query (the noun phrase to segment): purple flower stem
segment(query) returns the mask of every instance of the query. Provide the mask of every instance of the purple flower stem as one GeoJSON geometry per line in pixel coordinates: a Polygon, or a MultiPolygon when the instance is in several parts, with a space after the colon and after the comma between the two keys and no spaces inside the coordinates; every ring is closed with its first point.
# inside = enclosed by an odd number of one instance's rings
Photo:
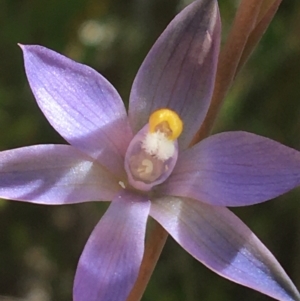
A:
{"type": "Polygon", "coordinates": [[[159,258],[168,236],[168,232],[157,222],[153,220],[153,228],[148,239],[147,240],[145,248],[145,251],[138,278],[127,300],[128,301],[136,301],[141,300],[148,283],[153,272],[156,264],[159,258]]]}
{"type": "Polygon", "coordinates": [[[200,129],[195,136],[191,145],[193,145],[205,138],[211,131],[215,120],[222,105],[224,99],[236,75],[236,71],[239,66],[239,63],[250,35],[257,24],[257,20],[261,10],[263,0],[242,0],[238,8],[232,27],[222,51],[220,53],[213,96],[211,102],[211,104],[205,119],[200,129]]]}
{"type": "MultiPolygon", "coordinates": [[[[237,74],[243,66],[260,40],[262,37],[268,26],[271,22],[278,9],[279,5],[281,4],[282,0],[275,0],[271,5],[266,7],[262,14],[261,12],[260,14],[255,27],[249,36],[247,43],[245,47],[237,68],[236,73],[237,74]]],[[[262,10],[264,9],[263,7],[262,10]]]]}
{"type": "MultiPolygon", "coordinates": [[[[248,42],[250,38],[255,37],[254,47],[259,41],[267,27],[270,23],[281,1],[282,0],[275,0],[266,12],[263,11],[262,0],[242,0],[237,12],[231,31],[220,55],[216,78],[216,82],[211,105],[205,120],[193,140],[191,145],[193,145],[209,135],[222,104],[226,94],[230,87],[237,73],[250,55],[253,49],[252,47],[249,52],[248,42]],[[261,20],[258,16],[263,12],[264,16],[261,20]],[[264,21],[264,25],[259,21],[264,21]]],[[[128,301],[139,301],[142,297],[166,241],[168,233],[153,219],[153,228],[146,243],[144,255],[138,278],[127,300],[128,301]]]]}

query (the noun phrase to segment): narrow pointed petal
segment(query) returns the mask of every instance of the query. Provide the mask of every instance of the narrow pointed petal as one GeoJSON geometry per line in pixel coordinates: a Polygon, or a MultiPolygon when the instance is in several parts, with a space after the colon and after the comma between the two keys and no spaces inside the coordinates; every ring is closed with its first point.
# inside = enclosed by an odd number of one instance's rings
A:
{"type": "Polygon", "coordinates": [[[182,247],[198,260],[218,274],[230,280],[258,291],[281,301],[299,301],[300,297],[299,293],[278,262],[270,252],[251,231],[247,226],[225,207],[218,207],[212,206],[190,199],[183,199],[172,197],[165,197],[153,201],[150,213],[173,237],[182,247]]]}
{"type": "Polygon", "coordinates": [[[17,200],[50,205],[76,203],[87,201],[100,200],[111,200],[120,189],[118,182],[106,169],[92,159],[71,146],[65,145],[38,145],[0,152],[0,198],[17,200]]]}
{"type": "Polygon", "coordinates": [[[70,144],[90,155],[116,174],[120,174],[123,170],[123,160],[128,144],[132,137],[131,131],[128,123],[125,109],[122,101],[118,93],[110,83],[93,69],[89,67],[75,62],[49,49],[39,46],[22,46],[24,56],[26,73],[31,88],[39,106],[50,123],[70,144]]]}
{"type": "Polygon", "coordinates": [[[80,259],[75,277],[74,288],[74,301],[125,301],[129,294],[137,278],[144,250],[144,244],[146,223],[150,208],[150,203],[148,199],[139,195],[124,191],[114,199],[109,208],[93,231],[85,247],[80,259]]]}
{"type": "Polygon", "coordinates": [[[180,154],[177,164],[171,176],[168,180],[161,188],[161,193],[192,198],[214,205],[229,206],[241,206],[254,204],[266,201],[282,194],[300,185],[300,152],[285,146],[270,139],[244,132],[228,132],[212,136],[202,141],[193,147],[180,154]]]}
{"type": "Polygon", "coordinates": [[[141,129],[146,123],[151,113],[158,108],[167,107],[177,112],[184,121],[184,130],[179,140],[179,145],[186,148],[199,128],[205,116],[209,106],[215,78],[220,39],[220,21],[217,0],[200,0],[192,3],[176,16],[153,46],[140,68],[133,84],[130,98],[129,115],[131,124],[135,132],[141,129]]]}

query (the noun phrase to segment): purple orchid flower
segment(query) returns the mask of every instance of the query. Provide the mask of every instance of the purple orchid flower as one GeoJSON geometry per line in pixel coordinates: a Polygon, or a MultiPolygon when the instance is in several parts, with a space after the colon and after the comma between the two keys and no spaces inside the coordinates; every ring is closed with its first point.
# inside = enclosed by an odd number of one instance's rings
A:
{"type": "Polygon", "coordinates": [[[220,39],[220,21],[217,0],[200,0],[191,4],[175,17],[154,45],[139,70],[132,87],[128,116],[120,96],[110,83],[95,71],[41,46],[22,46],[28,80],[40,108],[53,127],[61,134],[70,145],[37,145],[0,152],[0,194],[2,198],[48,205],[69,204],[89,201],[112,200],[111,205],[93,231],[80,258],[74,282],[74,301],[125,301],[137,278],[143,254],[146,224],[149,215],[159,222],[182,247],[199,261],[223,277],[283,301],[300,300],[298,291],[275,258],[243,222],[224,206],[243,206],[263,202],[289,191],[300,184],[300,153],[269,139],[245,132],[230,132],[214,135],[189,148],[190,142],[202,123],[210,104],[215,76],[220,39]]]}

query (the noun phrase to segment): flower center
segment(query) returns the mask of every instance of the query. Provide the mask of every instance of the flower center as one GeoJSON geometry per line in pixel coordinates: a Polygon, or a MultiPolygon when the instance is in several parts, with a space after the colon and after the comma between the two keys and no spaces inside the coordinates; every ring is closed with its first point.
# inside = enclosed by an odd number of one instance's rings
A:
{"type": "Polygon", "coordinates": [[[161,109],[154,112],[150,115],[149,122],[138,132],[129,145],[125,158],[125,167],[130,184],[137,189],[148,191],[154,186],[160,184],[168,178],[175,166],[178,155],[178,150],[177,139],[181,133],[183,128],[183,123],[177,113],[168,109],[161,109]]]}

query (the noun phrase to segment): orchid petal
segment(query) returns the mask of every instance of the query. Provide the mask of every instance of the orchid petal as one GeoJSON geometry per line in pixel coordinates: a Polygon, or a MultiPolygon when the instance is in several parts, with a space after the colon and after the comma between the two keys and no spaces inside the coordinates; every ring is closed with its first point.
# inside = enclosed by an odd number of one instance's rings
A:
{"type": "Polygon", "coordinates": [[[103,77],[90,67],[77,63],[49,49],[39,46],[22,46],[24,54],[25,68],[28,80],[39,106],[52,126],[72,145],[96,159],[114,173],[118,175],[124,172],[123,165],[123,159],[128,145],[132,137],[131,130],[129,126],[124,105],[118,93],[110,83],[103,77]]]}
{"type": "Polygon", "coordinates": [[[178,113],[184,122],[184,131],[179,140],[179,145],[186,148],[204,119],[210,103],[215,77],[220,38],[220,21],[217,0],[201,0],[192,3],[176,16],[153,46],[139,70],[134,82],[130,96],[129,115],[131,124],[135,132],[139,130],[146,124],[151,113],[155,110],[164,107],[170,108],[178,113]]]}
{"type": "Polygon", "coordinates": [[[172,174],[168,180],[161,188],[161,192],[164,194],[187,197],[193,198],[213,205],[228,206],[241,206],[254,204],[266,201],[270,199],[278,196],[300,185],[300,153],[297,151],[272,140],[257,135],[244,132],[228,132],[212,136],[202,141],[193,147],[181,153],[176,166],[172,174]]]}
{"type": "Polygon", "coordinates": [[[128,191],[124,191],[114,199],[109,208],[93,231],[86,245],[79,262],[75,278],[74,287],[74,301],[122,301],[126,300],[137,278],[144,250],[144,244],[146,224],[147,219],[150,208],[150,202],[144,197],[137,194],[133,194],[128,191]]]}
{"type": "Polygon", "coordinates": [[[182,199],[174,197],[166,197],[157,199],[152,202],[150,214],[162,225],[183,248],[198,260],[218,274],[230,280],[258,291],[281,301],[300,301],[300,296],[298,291],[275,258],[270,252],[259,240],[246,225],[225,207],[218,207],[212,206],[190,199],[182,199]]]}
{"type": "Polygon", "coordinates": [[[65,145],[37,145],[0,152],[0,198],[13,199],[23,201],[28,201],[34,203],[55,205],[56,204],[65,204],[96,200],[110,200],[120,189],[117,180],[102,166],[86,155],[80,152],[71,146],[65,145]]]}

